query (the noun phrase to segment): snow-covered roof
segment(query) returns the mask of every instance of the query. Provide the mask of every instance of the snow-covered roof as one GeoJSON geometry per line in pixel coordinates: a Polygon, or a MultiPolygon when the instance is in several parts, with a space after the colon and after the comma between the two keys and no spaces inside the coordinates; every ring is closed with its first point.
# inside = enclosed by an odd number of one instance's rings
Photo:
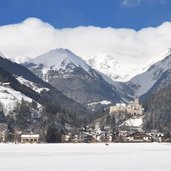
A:
{"type": "Polygon", "coordinates": [[[126,104],[124,103],[116,103],[116,106],[125,107],[126,107],[126,104]]]}
{"type": "Polygon", "coordinates": [[[22,137],[20,138],[39,138],[39,134],[24,134],[20,136],[22,137]]]}

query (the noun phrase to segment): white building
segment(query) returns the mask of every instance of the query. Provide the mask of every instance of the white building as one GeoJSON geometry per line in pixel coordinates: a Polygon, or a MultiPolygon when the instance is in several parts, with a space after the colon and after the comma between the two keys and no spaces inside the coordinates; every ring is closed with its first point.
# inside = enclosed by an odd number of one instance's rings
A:
{"type": "Polygon", "coordinates": [[[7,124],[1,123],[0,124],[0,142],[5,142],[7,138],[8,126],[7,124]]]}
{"type": "Polygon", "coordinates": [[[21,137],[21,143],[38,143],[39,142],[39,138],[40,138],[39,134],[22,134],[21,137]]]}
{"type": "Polygon", "coordinates": [[[116,105],[114,106],[110,106],[110,113],[117,112],[126,112],[126,104],[124,103],[116,103],[116,105]]]}

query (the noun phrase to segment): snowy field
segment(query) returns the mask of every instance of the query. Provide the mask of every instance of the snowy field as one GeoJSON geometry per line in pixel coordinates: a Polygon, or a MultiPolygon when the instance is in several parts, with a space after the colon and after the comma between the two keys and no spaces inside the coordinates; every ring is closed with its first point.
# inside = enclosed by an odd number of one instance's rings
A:
{"type": "Polygon", "coordinates": [[[0,171],[171,171],[171,144],[157,143],[136,143],[132,144],[122,143],[116,143],[114,144],[110,144],[107,146],[104,144],[15,144],[0,144],[0,171]]]}

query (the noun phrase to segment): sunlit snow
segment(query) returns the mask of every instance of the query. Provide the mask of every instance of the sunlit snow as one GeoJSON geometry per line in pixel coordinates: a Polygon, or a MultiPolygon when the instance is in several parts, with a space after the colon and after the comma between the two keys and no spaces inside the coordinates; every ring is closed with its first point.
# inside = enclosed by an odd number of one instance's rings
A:
{"type": "Polygon", "coordinates": [[[20,103],[23,98],[25,101],[32,102],[32,99],[26,96],[18,91],[16,91],[10,88],[2,86],[0,86],[0,101],[3,107],[3,110],[5,114],[8,114],[8,112],[14,109],[18,103],[20,103]]]}
{"type": "Polygon", "coordinates": [[[49,68],[48,69],[52,68],[56,70],[58,70],[62,68],[64,69],[67,65],[67,64],[72,63],[76,66],[78,67],[82,67],[84,70],[88,72],[89,70],[89,65],[85,64],[87,63],[79,57],[74,54],[70,51],[69,50],[60,48],[61,49],[54,49],[33,59],[28,60],[28,62],[31,62],[35,64],[43,64],[45,68],[49,68]]]}
{"type": "Polygon", "coordinates": [[[120,125],[130,126],[131,128],[131,126],[136,127],[141,127],[143,124],[143,116],[138,116],[140,117],[134,117],[127,120],[120,125]]]}
{"type": "Polygon", "coordinates": [[[120,143],[110,144],[107,146],[103,143],[101,144],[0,144],[0,170],[5,171],[57,171],[170,171],[171,169],[170,159],[171,149],[171,144],[149,143],[120,143]]]}
{"type": "Polygon", "coordinates": [[[17,77],[16,79],[22,84],[23,84],[31,88],[35,91],[39,93],[42,93],[40,92],[44,90],[48,91],[50,89],[43,87],[39,88],[36,84],[23,78],[24,77],[17,77]]]}
{"type": "Polygon", "coordinates": [[[99,104],[106,105],[112,104],[111,103],[111,101],[105,100],[101,100],[103,101],[89,103],[88,106],[91,106],[99,104]]]}

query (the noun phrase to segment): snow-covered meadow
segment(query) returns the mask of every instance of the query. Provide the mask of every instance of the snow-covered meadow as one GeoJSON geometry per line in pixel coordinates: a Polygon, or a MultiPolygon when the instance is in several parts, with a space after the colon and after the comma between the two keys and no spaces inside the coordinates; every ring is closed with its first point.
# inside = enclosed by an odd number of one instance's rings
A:
{"type": "Polygon", "coordinates": [[[118,143],[106,145],[104,143],[100,144],[0,144],[0,171],[171,171],[171,161],[170,157],[171,153],[171,144],[155,143],[118,143]]]}

